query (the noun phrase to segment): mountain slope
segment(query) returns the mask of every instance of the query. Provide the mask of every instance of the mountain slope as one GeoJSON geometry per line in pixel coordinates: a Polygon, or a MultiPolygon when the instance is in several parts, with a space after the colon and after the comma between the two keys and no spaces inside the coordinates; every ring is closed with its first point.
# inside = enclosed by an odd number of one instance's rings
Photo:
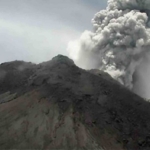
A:
{"type": "Polygon", "coordinates": [[[48,62],[45,62],[38,65],[22,62],[12,62],[0,65],[0,137],[0,149],[65,149],[84,149],[89,150],[93,149],[102,150],[116,150],[149,149],[150,145],[150,104],[131,92],[115,81],[107,74],[94,70],[90,71],[86,71],[75,66],[73,61],[64,56],[59,55],[48,62]]]}

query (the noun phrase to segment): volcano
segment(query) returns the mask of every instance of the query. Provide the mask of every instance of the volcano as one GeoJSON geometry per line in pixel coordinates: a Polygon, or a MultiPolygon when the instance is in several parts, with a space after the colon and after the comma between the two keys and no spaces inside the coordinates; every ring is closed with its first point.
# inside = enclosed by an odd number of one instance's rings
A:
{"type": "Polygon", "coordinates": [[[38,64],[29,63],[21,61],[16,61],[4,63],[0,65],[0,149],[22,149],[61,150],[140,150],[148,150],[150,146],[150,103],[144,100],[119,83],[106,73],[99,70],[83,70],[76,66],[72,60],[65,56],[59,55],[49,61],[38,64]]]}

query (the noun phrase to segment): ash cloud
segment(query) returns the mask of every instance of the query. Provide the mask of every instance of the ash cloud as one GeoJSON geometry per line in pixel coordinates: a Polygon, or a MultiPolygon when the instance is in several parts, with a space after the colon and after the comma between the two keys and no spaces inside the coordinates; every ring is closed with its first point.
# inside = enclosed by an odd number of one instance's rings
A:
{"type": "Polygon", "coordinates": [[[89,31],[85,31],[78,40],[70,42],[68,46],[68,50],[70,54],[70,57],[74,59],[75,63],[79,66],[86,69],[99,69],[104,71],[110,74],[114,78],[139,95],[146,98],[150,98],[150,87],[149,79],[150,67],[150,30],[150,0],[108,0],[108,5],[106,9],[99,12],[95,14],[94,18],[92,19],[92,23],[94,28],[93,32],[89,31]]]}

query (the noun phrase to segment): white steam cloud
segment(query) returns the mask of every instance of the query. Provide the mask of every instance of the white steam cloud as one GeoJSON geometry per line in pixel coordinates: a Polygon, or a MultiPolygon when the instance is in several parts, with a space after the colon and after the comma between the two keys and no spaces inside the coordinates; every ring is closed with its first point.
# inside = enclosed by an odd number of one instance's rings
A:
{"type": "Polygon", "coordinates": [[[89,31],[85,31],[81,36],[79,40],[75,41],[69,43],[68,48],[69,54],[70,52],[70,57],[74,59],[75,63],[79,66],[86,69],[92,69],[94,68],[102,70],[109,73],[113,77],[129,88],[143,97],[150,98],[150,85],[149,80],[150,76],[150,69],[148,69],[150,62],[149,60],[150,56],[150,0],[108,0],[108,5],[106,9],[99,12],[95,15],[92,21],[94,28],[93,32],[89,31]]]}

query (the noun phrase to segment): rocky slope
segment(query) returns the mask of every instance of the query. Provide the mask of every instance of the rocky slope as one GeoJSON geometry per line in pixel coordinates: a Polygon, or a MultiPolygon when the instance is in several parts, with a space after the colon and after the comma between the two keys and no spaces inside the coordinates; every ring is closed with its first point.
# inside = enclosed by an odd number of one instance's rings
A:
{"type": "Polygon", "coordinates": [[[109,75],[97,70],[86,71],[77,67],[71,59],[60,55],[47,62],[36,65],[35,64],[17,61],[6,63],[0,65],[0,149],[45,149],[49,150],[53,149],[70,150],[139,150],[149,150],[150,144],[150,104],[138,96],[134,94],[112,79],[109,75]]]}

